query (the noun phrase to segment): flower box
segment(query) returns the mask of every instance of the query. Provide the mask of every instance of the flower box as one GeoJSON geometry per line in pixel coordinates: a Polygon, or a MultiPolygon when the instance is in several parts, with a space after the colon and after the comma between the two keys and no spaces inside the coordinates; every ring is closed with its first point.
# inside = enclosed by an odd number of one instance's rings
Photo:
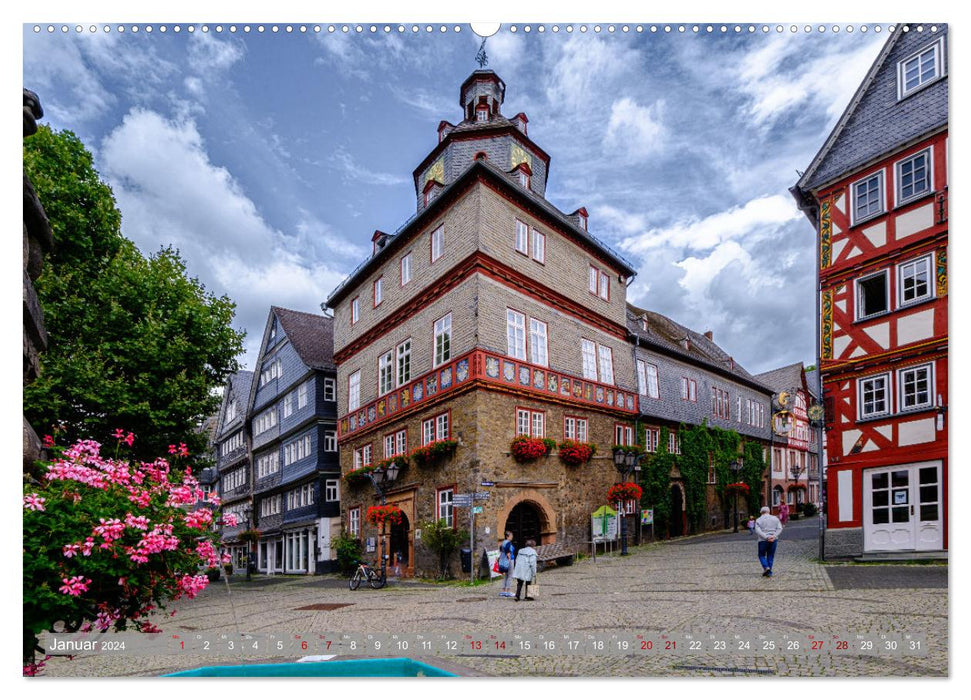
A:
{"type": "Polygon", "coordinates": [[[351,471],[344,475],[344,479],[351,485],[359,485],[371,482],[370,474],[374,471],[374,466],[368,465],[351,471]]]}
{"type": "Polygon", "coordinates": [[[566,464],[572,466],[577,466],[589,462],[595,451],[595,445],[572,440],[566,440],[558,444],[560,460],[566,464]]]}
{"type": "Polygon", "coordinates": [[[421,447],[417,448],[411,453],[410,458],[420,467],[430,467],[438,465],[444,459],[454,454],[457,447],[457,441],[451,440],[437,440],[429,443],[421,447]]]}
{"type": "Polygon", "coordinates": [[[514,459],[518,462],[528,462],[533,461],[547,455],[547,446],[542,439],[529,437],[530,436],[521,435],[513,439],[510,447],[510,451],[514,459]]]}

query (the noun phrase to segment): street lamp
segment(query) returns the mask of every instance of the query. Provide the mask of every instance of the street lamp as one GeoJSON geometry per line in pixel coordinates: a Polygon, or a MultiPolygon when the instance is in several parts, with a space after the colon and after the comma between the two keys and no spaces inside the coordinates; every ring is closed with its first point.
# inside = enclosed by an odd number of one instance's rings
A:
{"type": "MultiPolygon", "coordinates": [[[[738,458],[729,463],[729,467],[733,473],[735,479],[734,483],[738,484],[738,475],[743,466],[742,458],[738,458]]],[[[738,517],[738,488],[737,485],[734,489],[734,533],[738,533],[739,518],[738,517]]]]}
{"type": "MultiPolygon", "coordinates": [[[[245,541],[244,561],[246,570],[246,581],[251,581],[251,570],[250,563],[251,553],[250,549],[252,545],[249,540],[245,541]]],[[[253,514],[253,510],[252,505],[248,504],[242,510],[247,530],[255,530],[255,524],[252,523],[251,518],[253,514]]]]}
{"type": "MultiPolygon", "coordinates": [[[[617,449],[614,453],[614,464],[623,482],[627,481],[631,472],[632,472],[639,461],[639,456],[633,451],[617,449]]],[[[623,510],[620,517],[622,548],[621,555],[624,556],[628,555],[627,544],[626,512],[626,503],[620,500],[618,511],[622,506],[623,510]]]]}
{"type": "MultiPolygon", "coordinates": [[[[397,479],[400,469],[400,467],[396,461],[391,461],[385,468],[377,467],[369,473],[372,484],[378,497],[380,498],[382,506],[386,505],[385,485],[393,482],[397,479]]],[[[385,530],[385,526],[382,522],[382,559],[381,564],[382,580],[386,580],[387,559],[388,559],[385,530]]]]}

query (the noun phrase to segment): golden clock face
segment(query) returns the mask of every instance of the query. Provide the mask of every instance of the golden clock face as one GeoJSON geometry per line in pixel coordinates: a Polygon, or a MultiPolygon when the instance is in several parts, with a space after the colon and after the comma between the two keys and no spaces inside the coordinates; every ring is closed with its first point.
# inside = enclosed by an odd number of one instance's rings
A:
{"type": "Polygon", "coordinates": [[[809,407],[807,413],[810,420],[817,421],[821,420],[823,418],[824,412],[823,406],[819,404],[814,404],[809,407]]]}
{"type": "Polygon", "coordinates": [[[424,183],[427,184],[431,179],[444,184],[444,162],[441,158],[433,164],[426,172],[424,183]]]}
{"type": "Polygon", "coordinates": [[[511,151],[511,160],[510,169],[514,168],[521,163],[525,163],[531,167],[531,155],[519,146],[517,145],[513,145],[511,151]]]}

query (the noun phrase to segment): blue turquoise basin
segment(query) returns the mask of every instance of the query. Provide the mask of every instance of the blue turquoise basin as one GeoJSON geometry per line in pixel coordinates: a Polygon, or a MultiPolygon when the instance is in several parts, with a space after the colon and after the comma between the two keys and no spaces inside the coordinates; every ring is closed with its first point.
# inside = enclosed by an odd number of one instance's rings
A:
{"type": "Polygon", "coordinates": [[[454,677],[454,674],[415,660],[404,658],[380,658],[378,659],[359,659],[334,661],[247,665],[213,666],[203,667],[167,674],[168,677],[419,677],[454,677]]]}

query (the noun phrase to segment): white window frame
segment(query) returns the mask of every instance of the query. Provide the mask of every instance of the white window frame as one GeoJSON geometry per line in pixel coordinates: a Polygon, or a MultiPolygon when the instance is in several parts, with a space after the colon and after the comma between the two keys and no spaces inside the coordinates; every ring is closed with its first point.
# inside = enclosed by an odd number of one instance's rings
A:
{"type": "Polygon", "coordinates": [[[897,301],[898,307],[903,307],[913,305],[934,298],[936,293],[935,286],[935,279],[933,255],[928,254],[911,260],[900,263],[896,266],[897,280],[897,301]],[[904,280],[905,280],[906,268],[913,266],[915,269],[915,278],[917,273],[916,266],[920,264],[924,264],[927,281],[927,290],[924,295],[905,300],[903,297],[905,289],[904,280]]]}
{"type": "Polygon", "coordinates": [[[327,479],[325,482],[325,502],[336,502],[340,500],[340,491],[339,480],[335,479],[327,479]]]}
{"type": "Polygon", "coordinates": [[[411,261],[412,253],[409,252],[401,258],[400,265],[400,275],[401,279],[400,283],[403,287],[410,282],[412,278],[411,261]]]}
{"type": "Polygon", "coordinates": [[[895,163],[896,202],[896,206],[900,206],[912,201],[916,200],[933,192],[933,160],[932,149],[928,147],[901,160],[895,163]],[[913,192],[909,195],[905,196],[903,192],[903,177],[902,170],[908,164],[921,158],[925,158],[925,177],[926,187],[918,192],[913,192]]]}
{"type": "Polygon", "coordinates": [[[545,264],[546,240],[546,235],[532,228],[532,258],[541,264],[545,264]]]}
{"type": "Polygon", "coordinates": [[[324,436],[324,452],[337,452],[338,449],[337,436],[335,431],[325,431],[324,436]]]}
{"type": "Polygon", "coordinates": [[[295,392],[288,392],[283,398],[281,411],[282,413],[282,418],[286,418],[293,414],[294,410],[294,397],[295,392]]]}
{"type": "Polygon", "coordinates": [[[436,520],[445,520],[447,526],[454,527],[454,509],[453,502],[454,488],[444,488],[437,490],[436,496],[436,520]]]}
{"type": "Polygon", "coordinates": [[[573,416],[564,416],[564,439],[569,440],[575,440],[579,442],[586,442],[588,433],[588,424],[587,419],[573,416]]]}
{"type": "Polygon", "coordinates": [[[659,399],[659,373],[657,365],[650,363],[644,362],[645,370],[645,383],[646,395],[650,398],[659,399]]]}
{"type": "Polygon", "coordinates": [[[387,394],[395,388],[394,377],[395,377],[394,354],[393,350],[389,350],[378,357],[378,395],[381,396],[387,394]]]}
{"type": "Polygon", "coordinates": [[[383,301],[383,276],[375,280],[373,290],[374,296],[374,300],[373,304],[375,308],[380,305],[383,301]]]}
{"type": "Polygon", "coordinates": [[[525,361],[527,359],[526,348],[525,321],[526,318],[524,314],[507,308],[507,355],[514,358],[525,361]]]}
{"type": "Polygon", "coordinates": [[[524,408],[517,408],[516,431],[517,436],[522,435],[537,438],[544,438],[546,435],[545,426],[545,412],[532,410],[524,408]]]}
{"type": "Polygon", "coordinates": [[[356,324],[360,319],[360,310],[359,297],[355,297],[351,302],[351,325],[356,324]]]}
{"type": "Polygon", "coordinates": [[[348,533],[355,537],[360,536],[361,510],[360,506],[348,509],[348,533]]]}
{"type": "Polygon", "coordinates": [[[598,296],[605,301],[610,301],[610,276],[603,270],[599,270],[598,292],[598,296]]]}
{"type": "Polygon", "coordinates": [[[598,344],[598,366],[600,374],[600,382],[604,384],[614,384],[614,380],[612,358],[612,347],[598,344]]]}
{"type": "Polygon", "coordinates": [[[275,427],[278,423],[277,406],[275,405],[256,416],[253,420],[253,430],[254,436],[260,435],[275,427]]]}
{"type": "Polygon", "coordinates": [[[645,451],[651,453],[655,453],[659,445],[660,428],[655,427],[645,427],[645,451]]]}
{"type": "Polygon", "coordinates": [[[891,415],[893,410],[892,399],[893,390],[890,372],[885,372],[865,377],[862,377],[856,380],[857,384],[858,418],[860,420],[883,417],[891,415]],[[882,379],[884,395],[885,410],[866,412],[865,408],[865,394],[867,390],[866,384],[882,379]]]}
{"type": "Polygon", "coordinates": [[[925,410],[934,406],[935,400],[935,363],[932,362],[924,364],[911,366],[897,370],[897,383],[898,411],[905,412],[925,410]],[[905,391],[905,375],[919,371],[927,371],[927,400],[922,403],[915,403],[911,405],[907,405],[907,395],[905,391]]]}
{"type": "Polygon", "coordinates": [[[902,99],[931,84],[946,74],[944,63],[943,36],[941,38],[898,62],[897,67],[897,82],[898,100],[902,99]],[[920,66],[921,58],[928,53],[933,53],[935,69],[934,75],[924,80],[920,78],[920,66]],[[911,88],[906,88],[906,65],[914,60],[918,60],[918,82],[911,88]]]}
{"type": "Polygon", "coordinates": [[[324,378],[324,401],[336,401],[336,381],[332,378],[324,378]]]}
{"type": "Polygon", "coordinates": [[[357,370],[348,376],[348,411],[354,411],[360,407],[360,389],[361,371],[357,370]]]}
{"type": "Polygon", "coordinates": [[[518,180],[521,186],[525,189],[530,189],[531,178],[530,174],[521,168],[517,174],[518,180]]]}
{"type": "Polygon", "coordinates": [[[588,271],[588,290],[591,294],[596,295],[598,294],[599,268],[589,264],[588,271]]]}
{"type": "Polygon", "coordinates": [[[297,405],[296,407],[298,410],[304,408],[307,404],[311,386],[313,380],[307,380],[298,386],[296,390],[297,405]]]}
{"type": "Polygon", "coordinates": [[[516,218],[515,250],[520,253],[527,256],[529,255],[529,226],[524,222],[516,218]]]}
{"type": "Polygon", "coordinates": [[[450,414],[446,412],[435,417],[436,441],[445,440],[449,439],[450,427],[450,414]]]}
{"type": "Polygon", "coordinates": [[[279,449],[261,455],[256,458],[257,478],[261,479],[278,472],[280,468],[279,449]]]}
{"type": "Polygon", "coordinates": [[[435,262],[442,257],[444,250],[444,224],[440,224],[431,234],[430,240],[431,252],[431,263],[435,262]]]}
{"type": "Polygon", "coordinates": [[[592,341],[585,339],[581,339],[582,374],[584,379],[598,381],[597,356],[596,344],[592,341]]]}
{"type": "Polygon", "coordinates": [[[451,312],[435,321],[433,329],[434,339],[434,362],[433,367],[437,367],[451,359],[451,342],[452,316],[451,312]]]}
{"type": "Polygon", "coordinates": [[[371,444],[366,444],[354,450],[353,457],[353,468],[356,470],[372,464],[373,457],[371,444]]]}
{"type": "Polygon", "coordinates": [[[549,362],[548,345],[548,328],[546,323],[537,319],[530,318],[530,335],[529,342],[530,360],[533,364],[543,366],[548,366],[549,362]]]}
{"type": "Polygon", "coordinates": [[[860,321],[878,317],[892,311],[889,278],[889,269],[884,269],[876,272],[865,275],[854,280],[855,321],[860,321]],[[863,312],[863,300],[861,284],[881,276],[884,278],[886,306],[883,310],[864,315],[863,312]]]}
{"type": "Polygon", "coordinates": [[[623,424],[615,424],[615,433],[614,438],[615,444],[625,446],[634,444],[633,429],[631,426],[623,424]]]}
{"type": "Polygon", "coordinates": [[[853,182],[850,186],[851,198],[851,205],[850,209],[851,217],[851,227],[879,216],[887,211],[887,202],[884,169],[878,171],[870,174],[853,182]],[[857,187],[869,182],[874,179],[877,179],[878,183],[877,187],[878,207],[875,211],[869,212],[861,216],[857,212],[857,204],[858,196],[857,187]]]}
{"type": "Polygon", "coordinates": [[[397,345],[395,352],[395,377],[397,382],[397,386],[402,386],[411,380],[412,373],[411,352],[411,337],[397,345]]]}

